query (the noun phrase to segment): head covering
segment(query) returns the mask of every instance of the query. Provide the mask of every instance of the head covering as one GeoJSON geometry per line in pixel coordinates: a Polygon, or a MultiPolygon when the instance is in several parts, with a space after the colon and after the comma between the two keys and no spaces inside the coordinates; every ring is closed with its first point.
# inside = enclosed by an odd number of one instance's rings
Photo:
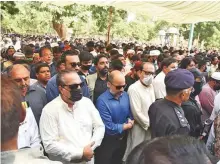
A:
{"type": "Polygon", "coordinates": [[[142,66],[142,62],[140,61],[136,61],[135,63],[134,61],[134,65],[133,68],[130,69],[135,69],[133,70],[137,71],[141,70],[142,66]]]}
{"type": "Polygon", "coordinates": [[[177,69],[172,71],[171,71],[166,75],[165,79],[165,83],[166,87],[174,89],[180,89],[178,90],[185,89],[192,87],[194,84],[194,78],[193,74],[189,71],[185,69],[177,69]]]}
{"type": "Polygon", "coordinates": [[[203,75],[200,71],[200,70],[196,68],[193,68],[189,70],[194,76],[195,80],[196,78],[200,78],[202,80],[203,75]]]}
{"type": "Polygon", "coordinates": [[[19,52],[15,52],[13,56],[14,57],[25,57],[25,55],[23,53],[19,52]]]}
{"type": "Polygon", "coordinates": [[[135,54],[135,51],[131,49],[130,48],[127,52],[127,54],[135,54]]]}
{"type": "Polygon", "coordinates": [[[160,55],[160,51],[158,50],[151,50],[150,52],[150,56],[159,56],[160,55]]]}
{"type": "Polygon", "coordinates": [[[219,81],[220,81],[220,72],[214,72],[211,76],[211,78],[216,80],[219,81]]]}

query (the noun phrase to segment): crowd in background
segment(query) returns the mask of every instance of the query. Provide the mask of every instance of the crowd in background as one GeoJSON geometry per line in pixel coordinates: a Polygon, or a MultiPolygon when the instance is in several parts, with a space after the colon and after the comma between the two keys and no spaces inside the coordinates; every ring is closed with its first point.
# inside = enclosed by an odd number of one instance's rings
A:
{"type": "Polygon", "coordinates": [[[107,45],[105,41],[93,39],[82,39],[78,38],[62,41],[52,36],[37,36],[3,35],[1,45],[1,86],[2,90],[1,95],[2,108],[1,112],[2,120],[2,163],[16,163],[24,157],[26,161],[40,159],[47,163],[58,161],[63,163],[112,164],[129,163],[127,164],[143,163],[156,164],[163,163],[170,164],[179,163],[196,164],[217,163],[220,156],[220,53],[216,50],[210,50],[202,51],[198,49],[189,50],[181,47],[174,47],[128,42],[113,42],[107,45]]]}

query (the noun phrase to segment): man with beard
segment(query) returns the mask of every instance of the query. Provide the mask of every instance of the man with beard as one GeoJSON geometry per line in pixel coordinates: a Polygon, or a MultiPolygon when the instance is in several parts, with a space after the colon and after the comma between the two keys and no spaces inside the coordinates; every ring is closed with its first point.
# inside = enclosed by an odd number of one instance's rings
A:
{"type": "Polygon", "coordinates": [[[121,164],[124,153],[126,148],[127,134],[127,130],[132,129],[134,121],[132,119],[128,94],[124,90],[126,85],[124,76],[121,72],[116,70],[111,72],[108,77],[108,82],[107,84],[109,89],[104,92],[97,100],[96,105],[102,119],[104,123],[106,129],[104,138],[100,147],[96,149],[95,156],[95,164],[121,164]]]}
{"type": "Polygon", "coordinates": [[[182,103],[182,106],[181,106],[184,112],[185,116],[189,123],[190,127],[190,135],[197,138],[198,137],[202,134],[201,133],[203,127],[201,118],[202,114],[202,113],[199,107],[195,98],[201,92],[202,88],[202,79],[203,77],[201,72],[196,68],[193,68],[189,70],[194,76],[195,81],[193,86],[193,90],[191,93],[188,101],[182,103]]]}
{"type": "Polygon", "coordinates": [[[109,63],[107,57],[104,55],[98,55],[94,60],[94,64],[96,68],[97,72],[97,73],[90,75],[87,76],[86,79],[88,87],[90,92],[90,96],[94,103],[95,104],[97,99],[101,94],[107,90],[107,79],[108,75],[109,63]]]}
{"type": "Polygon", "coordinates": [[[21,123],[19,128],[18,145],[19,148],[26,147],[33,147],[37,145],[40,145],[41,139],[40,141],[40,136],[37,124],[39,121],[43,107],[45,106],[47,102],[46,100],[46,96],[43,90],[37,87],[30,86],[30,71],[28,66],[26,65],[16,64],[11,66],[8,70],[8,75],[17,85],[20,88],[22,97],[25,104],[26,104],[25,109],[26,117],[25,115],[25,120],[21,123]]]}
{"type": "Polygon", "coordinates": [[[209,80],[209,82],[205,85],[204,85],[200,94],[199,95],[199,100],[201,104],[202,107],[203,117],[202,119],[205,120],[210,117],[211,114],[214,107],[214,99],[216,95],[216,91],[220,90],[220,72],[214,72],[209,80]]]}
{"type": "Polygon", "coordinates": [[[48,153],[50,159],[62,161],[63,164],[72,164],[76,163],[81,164],[93,164],[94,162],[93,157],[95,149],[101,144],[104,134],[104,125],[97,110],[91,100],[83,96],[81,90],[82,82],[77,72],[70,69],[59,72],[57,76],[57,86],[58,86],[60,95],[53,100],[44,107],[41,118],[40,123],[40,128],[42,140],[45,148],[46,153],[48,153]]]}
{"type": "Polygon", "coordinates": [[[2,65],[2,69],[3,71],[7,69],[5,68],[7,68],[13,64],[13,60],[14,60],[13,56],[15,52],[15,50],[13,46],[9,46],[7,50],[6,51],[6,61],[3,61],[1,67],[2,65]]]}

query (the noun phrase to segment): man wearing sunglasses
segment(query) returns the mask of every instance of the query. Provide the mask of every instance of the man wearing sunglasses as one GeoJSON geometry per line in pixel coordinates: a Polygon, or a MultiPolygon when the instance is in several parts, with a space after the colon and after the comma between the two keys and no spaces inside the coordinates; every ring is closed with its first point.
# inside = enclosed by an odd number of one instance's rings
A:
{"type": "MultiPolygon", "coordinates": [[[[61,57],[61,62],[64,63],[66,71],[67,70],[73,70],[77,72],[78,72],[81,64],[80,63],[78,55],[79,55],[78,51],[76,51],[68,50],[63,53],[61,57]]],[[[56,74],[49,80],[46,89],[46,93],[48,102],[53,100],[54,99],[58,96],[59,96],[58,85],[57,87],[56,80],[57,74],[56,74]]],[[[87,84],[86,86],[85,78],[84,80],[81,76],[82,83],[83,81],[84,83],[82,87],[82,90],[83,96],[88,97],[89,97],[89,90],[87,84]]]]}
{"type": "Polygon", "coordinates": [[[46,105],[43,111],[40,122],[40,130],[43,143],[46,151],[51,159],[55,159],[60,161],[66,164],[71,163],[90,164],[94,163],[93,157],[95,148],[101,144],[104,134],[105,128],[100,116],[97,110],[90,99],[83,97],[81,89],[82,85],[82,82],[79,76],[75,71],[71,70],[65,70],[58,73],[57,78],[57,86],[58,86],[60,95],[52,101],[46,105]]]}
{"type": "Polygon", "coordinates": [[[128,90],[128,94],[130,99],[131,110],[134,117],[135,123],[128,136],[126,152],[124,157],[124,161],[125,161],[128,155],[129,153],[130,155],[131,150],[143,141],[151,139],[151,136],[149,128],[150,124],[149,120],[148,111],[150,106],[155,100],[154,88],[152,84],[153,78],[154,72],[155,74],[155,69],[153,64],[148,62],[142,64],[141,69],[140,80],[139,80],[130,86],[128,90]]]}
{"type": "Polygon", "coordinates": [[[95,153],[95,164],[120,164],[122,161],[126,146],[127,134],[127,130],[132,129],[134,121],[132,120],[133,118],[131,114],[128,94],[124,91],[125,85],[126,87],[125,79],[124,75],[119,71],[115,70],[110,73],[108,77],[108,81],[107,85],[109,89],[99,96],[96,103],[97,108],[103,121],[105,125],[106,132],[102,143],[100,147],[98,147],[95,153]]]}

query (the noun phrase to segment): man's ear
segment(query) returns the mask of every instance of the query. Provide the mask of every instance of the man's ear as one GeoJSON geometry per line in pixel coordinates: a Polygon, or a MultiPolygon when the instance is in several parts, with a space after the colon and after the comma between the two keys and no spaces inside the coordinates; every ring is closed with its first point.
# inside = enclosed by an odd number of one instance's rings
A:
{"type": "Polygon", "coordinates": [[[107,87],[110,88],[111,83],[108,81],[107,83],[107,87]]]}
{"type": "Polygon", "coordinates": [[[63,88],[60,86],[58,86],[58,89],[61,94],[63,93],[63,88]]]}

